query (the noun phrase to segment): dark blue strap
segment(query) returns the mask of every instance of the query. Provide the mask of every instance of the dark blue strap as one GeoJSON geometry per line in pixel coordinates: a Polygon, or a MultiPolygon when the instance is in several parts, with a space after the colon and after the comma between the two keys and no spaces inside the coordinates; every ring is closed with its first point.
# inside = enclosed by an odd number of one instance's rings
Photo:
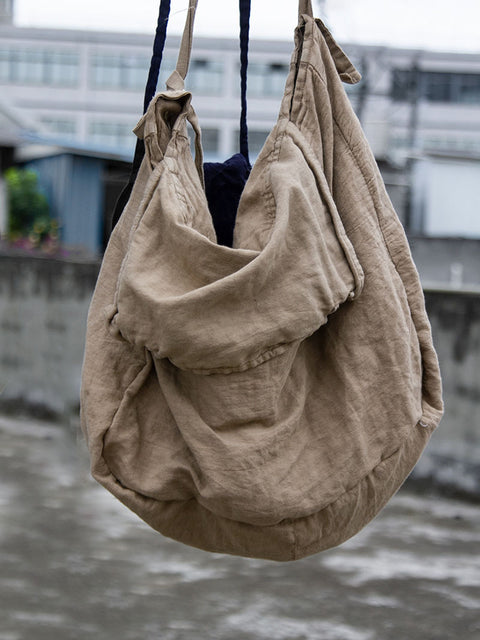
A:
{"type": "Polygon", "coordinates": [[[151,59],[150,68],[145,91],[144,100],[144,113],[145,113],[151,100],[155,94],[157,86],[159,74],[166,38],[166,34],[170,11],[170,0],[161,0],[153,49],[153,54],[151,59]]]}
{"type": "MultiPolygon", "coordinates": [[[[157,25],[153,48],[153,53],[144,96],[144,107],[143,112],[145,113],[151,100],[155,94],[158,80],[160,66],[162,59],[165,42],[170,9],[170,0],[161,0],[157,25]]],[[[132,167],[128,181],[118,198],[113,212],[111,228],[113,229],[118,221],[129,199],[145,152],[144,143],[143,139],[137,139],[132,167]]]]}
{"type": "Polygon", "coordinates": [[[247,89],[247,75],[248,57],[249,35],[249,27],[251,4],[251,0],[239,0],[240,20],[240,50],[241,72],[241,107],[240,130],[240,152],[245,158],[250,166],[249,156],[248,143],[247,108],[247,99],[246,95],[247,89]]]}
{"type": "MultiPolygon", "coordinates": [[[[241,107],[240,130],[240,151],[250,169],[248,145],[247,106],[246,97],[250,14],[251,4],[250,0],[239,0],[240,18],[240,46],[241,76],[241,107]]],[[[153,53],[144,96],[144,114],[156,91],[165,42],[170,9],[170,0],[161,0],[153,49],[153,53]]],[[[134,158],[129,180],[119,197],[116,204],[112,219],[112,229],[114,228],[130,196],[140,166],[144,156],[144,140],[138,139],[136,144],[134,158]]]]}

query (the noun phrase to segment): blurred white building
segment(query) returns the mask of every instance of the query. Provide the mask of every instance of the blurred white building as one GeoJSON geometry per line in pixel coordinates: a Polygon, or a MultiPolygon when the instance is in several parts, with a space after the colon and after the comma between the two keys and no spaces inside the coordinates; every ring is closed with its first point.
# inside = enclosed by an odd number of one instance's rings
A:
{"type": "MultiPolygon", "coordinates": [[[[96,141],[116,147],[129,148],[132,143],[131,130],[141,114],[142,95],[148,70],[153,36],[147,35],[52,29],[17,28],[10,24],[1,24],[0,29],[0,91],[15,108],[37,122],[43,130],[84,141],[96,141]]],[[[406,148],[480,152],[480,54],[456,54],[351,45],[344,48],[365,76],[363,82],[350,89],[352,100],[379,156],[402,158],[406,148]]],[[[237,41],[230,39],[197,37],[187,84],[195,94],[195,106],[210,137],[207,143],[210,154],[221,156],[231,153],[235,146],[239,106],[239,57],[237,41]]],[[[250,49],[249,84],[249,119],[253,143],[269,130],[276,116],[293,45],[287,41],[252,41],[250,49]]],[[[174,65],[179,39],[172,37],[167,40],[161,84],[174,65]]]]}
{"type": "MultiPolygon", "coordinates": [[[[480,213],[478,209],[478,182],[480,155],[480,54],[461,54],[346,44],[344,48],[363,75],[362,83],[346,88],[380,165],[392,200],[407,228],[418,234],[480,236],[480,213]],[[458,178],[461,161],[468,169],[458,178]],[[455,211],[451,210],[452,198],[444,196],[454,193],[455,211]],[[417,193],[410,191],[411,176],[417,193]]],[[[65,144],[69,142],[116,153],[127,159],[131,156],[135,141],[132,130],[141,115],[144,88],[150,62],[153,35],[15,27],[9,18],[12,2],[8,0],[0,3],[0,99],[20,118],[34,124],[38,133],[65,144]]],[[[206,160],[222,160],[238,150],[237,141],[240,106],[239,49],[237,40],[197,37],[186,85],[194,92],[194,105],[201,122],[206,160]]],[[[250,43],[248,86],[248,118],[252,159],[256,156],[277,116],[292,51],[292,41],[256,41],[250,43]]],[[[173,68],[180,39],[174,36],[167,39],[159,87],[173,68]]]]}

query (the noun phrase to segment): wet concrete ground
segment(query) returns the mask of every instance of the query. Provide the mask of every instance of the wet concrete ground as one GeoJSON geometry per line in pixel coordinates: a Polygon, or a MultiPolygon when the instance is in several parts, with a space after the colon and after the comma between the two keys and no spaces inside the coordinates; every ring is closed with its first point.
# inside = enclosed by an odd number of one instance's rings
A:
{"type": "Polygon", "coordinates": [[[436,497],[419,496],[402,489],[374,522],[344,546],[294,563],[280,564],[204,553],[160,537],[90,479],[84,449],[68,429],[44,423],[0,417],[0,640],[292,640],[480,640],[480,506],[436,497]]]}

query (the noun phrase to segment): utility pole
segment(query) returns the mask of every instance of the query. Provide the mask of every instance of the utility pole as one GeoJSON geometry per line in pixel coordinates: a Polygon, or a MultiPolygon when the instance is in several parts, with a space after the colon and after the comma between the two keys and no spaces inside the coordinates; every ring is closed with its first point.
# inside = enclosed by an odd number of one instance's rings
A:
{"type": "Polygon", "coordinates": [[[409,96],[409,104],[410,108],[407,139],[407,152],[406,173],[409,184],[407,200],[405,211],[405,229],[407,234],[412,231],[413,213],[413,172],[415,161],[414,155],[418,149],[419,102],[421,95],[421,74],[417,57],[415,58],[410,69],[409,96]]]}
{"type": "Polygon", "coordinates": [[[0,24],[13,24],[13,0],[0,0],[0,24]]]}
{"type": "Polygon", "coordinates": [[[7,193],[6,184],[4,176],[4,172],[14,164],[14,148],[6,146],[4,147],[0,147],[0,239],[8,232],[8,214],[7,193]]]}
{"type": "Polygon", "coordinates": [[[414,59],[410,70],[409,105],[410,106],[409,113],[408,138],[407,137],[409,151],[413,151],[416,149],[418,141],[417,137],[418,131],[419,114],[420,84],[420,71],[418,61],[418,59],[414,59]]]}
{"type": "Polygon", "coordinates": [[[369,90],[369,72],[367,56],[362,54],[360,61],[360,68],[362,79],[358,87],[358,97],[356,105],[356,114],[360,122],[363,123],[363,118],[369,90]]]}

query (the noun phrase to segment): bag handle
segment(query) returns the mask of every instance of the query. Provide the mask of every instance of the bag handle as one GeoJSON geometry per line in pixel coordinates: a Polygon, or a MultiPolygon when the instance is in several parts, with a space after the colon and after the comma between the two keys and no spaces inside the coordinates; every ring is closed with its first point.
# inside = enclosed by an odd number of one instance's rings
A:
{"type": "Polygon", "coordinates": [[[183,91],[185,88],[185,83],[184,81],[188,71],[191,55],[193,36],[193,29],[198,0],[189,0],[189,5],[187,11],[187,16],[178,55],[176,67],[166,82],[166,89],[172,91],[183,91]]]}
{"type": "MultiPolygon", "coordinates": [[[[248,47],[249,41],[249,27],[251,4],[251,0],[239,0],[240,26],[240,51],[241,73],[241,108],[239,141],[240,145],[240,152],[245,158],[250,168],[248,145],[247,106],[246,92],[247,88],[248,47]]],[[[176,68],[166,82],[167,90],[182,91],[185,87],[185,78],[188,71],[192,49],[194,20],[199,0],[189,0],[189,4],[187,16],[178,56],[176,68]]]]}
{"type": "MultiPolygon", "coordinates": [[[[239,0],[240,26],[240,51],[241,73],[241,109],[239,142],[240,152],[245,158],[250,167],[248,144],[247,103],[246,95],[247,91],[247,76],[250,14],[251,10],[251,0],[239,0]]],[[[185,90],[185,79],[188,71],[191,55],[193,39],[193,32],[195,16],[199,0],[189,0],[189,7],[177,61],[176,68],[166,82],[167,90],[185,90]]],[[[311,0],[299,0],[298,11],[298,18],[300,23],[301,16],[305,14],[313,18],[313,12],[311,0]]]]}
{"type": "MultiPolygon", "coordinates": [[[[155,93],[158,80],[160,65],[162,60],[170,11],[170,0],[161,0],[153,48],[153,53],[144,95],[144,103],[143,113],[145,113],[155,93]]],[[[128,181],[117,199],[112,216],[111,229],[113,231],[129,199],[142,161],[145,154],[145,147],[143,139],[137,138],[132,166],[128,181]]]]}
{"type": "MultiPolygon", "coordinates": [[[[239,0],[240,12],[241,72],[241,99],[240,140],[240,151],[250,165],[248,151],[247,104],[246,97],[248,54],[248,41],[250,10],[250,0],[239,0]]],[[[144,114],[156,91],[160,66],[162,59],[170,10],[170,0],[161,0],[150,68],[144,96],[144,114]]],[[[176,69],[167,81],[167,88],[178,89],[182,90],[189,65],[192,46],[194,21],[198,0],[189,0],[188,12],[179,52],[176,69]]],[[[129,199],[145,151],[143,139],[137,139],[132,167],[128,181],[117,200],[112,218],[112,231],[129,199]]],[[[313,13],[311,0],[299,0],[298,12],[299,22],[303,13],[313,17],[313,13]]],[[[198,129],[195,125],[195,142],[196,152],[201,147],[198,138],[198,129]]]]}
{"type": "Polygon", "coordinates": [[[171,3],[170,0],[161,0],[153,47],[153,54],[151,60],[149,72],[145,90],[144,98],[143,113],[145,113],[151,100],[155,94],[158,81],[159,72],[162,60],[165,43],[171,3]]]}
{"type": "MultiPolygon", "coordinates": [[[[187,16],[179,51],[176,68],[166,82],[167,90],[184,90],[185,86],[184,82],[188,71],[191,55],[193,39],[193,32],[195,16],[198,4],[198,0],[189,0],[189,6],[187,12],[187,16]]],[[[240,34],[242,52],[241,57],[242,63],[246,63],[246,59],[248,55],[248,34],[250,11],[250,0],[239,0],[241,36],[240,34]]],[[[313,12],[311,0],[299,0],[298,12],[299,22],[302,15],[305,14],[313,18],[313,12]]]]}
{"type": "MultiPolygon", "coordinates": [[[[240,51],[241,73],[241,106],[240,129],[240,152],[245,158],[250,166],[248,146],[247,101],[246,97],[247,89],[247,77],[250,15],[251,9],[251,0],[239,0],[240,28],[240,51]]],[[[188,71],[191,55],[193,39],[193,32],[195,16],[199,0],[190,0],[183,34],[178,56],[176,68],[166,82],[167,90],[185,90],[185,79],[188,71]]],[[[298,20],[301,21],[301,16],[305,14],[313,18],[312,0],[299,0],[298,9],[298,20]]]]}
{"type": "MultiPolygon", "coordinates": [[[[250,168],[248,145],[247,106],[246,94],[247,82],[249,28],[251,0],[239,0],[240,30],[241,90],[240,145],[240,152],[245,158],[250,168]]],[[[166,82],[166,90],[179,91],[185,90],[185,78],[188,72],[192,50],[194,21],[199,0],[189,0],[189,4],[187,16],[180,46],[176,67],[166,82]]],[[[198,169],[202,158],[199,127],[198,129],[190,119],[195,135],[195,161],[201,180],[203,176],[203,170],[198,169]]]]}
{"type": "Polygon", "coordinates": [[[311,0],[299,0],[298,15],[298,19],[300,23],[301,19],[301,16],[305,14],[312,18],[313,18],[313,12],[311,0]]]}
{"type": "Polygon", "coordinates": [[[249,35],[249,28],[251,4],[251,0],[239,0],[240,30],[240,53],[241,73],[241,105],[240,128],[239,142],[240,152],[246,160],[249,168],[251,167],[249,158],[248,139],[247,110],[247,79],[248,57],[249,35]]]}

